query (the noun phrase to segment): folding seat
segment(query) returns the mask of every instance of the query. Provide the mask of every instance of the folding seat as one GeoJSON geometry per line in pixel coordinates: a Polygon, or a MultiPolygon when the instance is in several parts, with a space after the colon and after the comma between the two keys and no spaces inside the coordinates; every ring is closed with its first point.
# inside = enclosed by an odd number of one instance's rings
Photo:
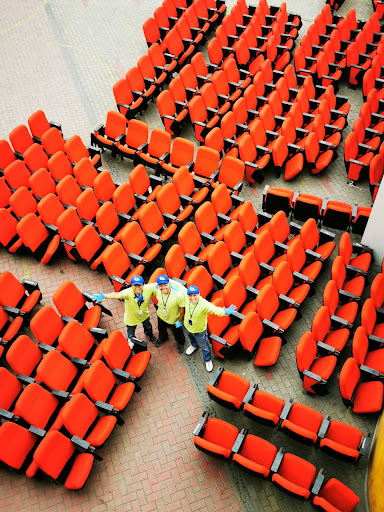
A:
{"type": "Polygon", "coordinates": [[[375,308],[377,309],[382,307],[384,303],[384,286],[383,288],[384,280],[384,274],[382,273],[378,273],[372,282],[370,292],[370,298],[373,300],[375,308]]]}
{"type": "MultiPolygon", "coordinates": [[[[178,77],[173,78],[169,84],[168,90],[173,101],[174,105],[169,101],[169,106],[172,111],[172,116],[175,109],[178,115],[180,114],[180,118],[183,118],[183,114],[187,108],[188,100],[186,87],[183,82],[181,76],[176,76],[178,77]]],[[[163,101],[164,105],[166,103],[163,101]]]]}
{"type": "MultiPolygon", "coordinates": [[[[211,183],[214,188],[222,184],[226,185],[226,186],[234,195],[238,195],[238,193],[242,190],[245,168],[245,164],[240,160],[231,156],[226,156],[222,159],[219,172],[217,178],[217,183],[211,183]]],[[[198,174],[196,167],[196,161],[193,170],[198,174]]]]}
{"type": "Polygon", "coordinates": [[[56,191],[57,195],[61,202],[66,208],[70,206],[75,207],[77,199],[82,193],[82,189],[73,176],[66,176],[58,182],[56,186],[56,191]]]}
{"type": "Polygon", "coordinates": [[[61,131],[54,127],[52,127],[42,135],[41,140],[42,145],[46,153],[50,157],[54,154],[59,151],[65,151],[65,146],[64,148],[65,141],[62,135],[61,131]]]}
{"type": "Polygon", "coordinates": [[[275,140],[272,151],[272,155],[274,166],[278,169],[279,175],[284,170],[284,179],[288,181],[294,178],[302,171],[304,164],[304,158],[303,154],[304,148],[293,144],[287,144],[285,137],[281,136],[275,140]]]}
{"type": "Polygon", "coordinates": [[[23,217],[28,213],[37,213],[37,202],[32,193],[32,192],[25,187],[20,187],[12,194],[9,200],[9,203],[13,213],[18,220],[19,220],[23,217]]]}
{"type": "Polygon", "coordinates": [[[352,233],[357,233],[355,234],[363,235],[369,218],[372,210],[372,207],[360,207],[360,205],[357,209],[356,214],[353,219],[351,229],[352,233]]]}
{"type": "MultiPolygon", "coordinates": [[[[381,347],[372,351],[372,347],[377,346],[383,346],[377,342],[381,339],[367,334],[372,332],[372,327],[366,332],[367,321],[362,321],[362,325],[357,328],[354,335],[352,346],[352,351],[353,357],[358,365],[364,376],[370,378],[382,379],[384,367],[383,356],[384,352],[381,347]],[[373,343],[375,340],[375,346],[373,343]]],[[[362,314],[367,315],[366,310],[362,314]]],[[[365,303],[363,308],[366,308],[365,303]]],[[[370,301],[371,303],[371,299],[366,299],[370,301]]]]}
{"type": "Polygon", "coordinates": [[[248,70],[253,76],[261,69],[261,65],[265,59],[264,55],[260,53],[259,49],[250,49],[245,39],[241,38],[235,42],[233,48],[235,52],[235,57],[239,67],[244,70],[248,70]]]}
{"type": "Polygon", "coordinates": [[[368,248],[361,246],[361,244],[353,244],[351,241],[350,234],[346,231],[341,237],[339,243],[339,256],[342,256],[347,269],[351,276],[351,272],[354,275],[366,275],[369,269],[370,265],[372,261],[372,250],[368,248]],[[352,257],[354,253],[358,255],[356,257],[352,257]],[[354,269],[349,268],[354,266],[354,269]]]}
{"type": "MultiPolygon", "coordinates": [[[[174,220],[173,216],[166,214],[162,215],[156,203],[152,201],[142,205],[139,210],[139,219],[140,225],[144,233],[150,233],[159,236],[160,238],[159,242],[166,241],[172,237],[177,230],[177,225],[172,221],[174,220]]],[[[158,238],[151,236],[156,240],[158,238]]]]}
{"type": "Polygon", "coordinates": [[[195,75],[196,75],[199,85],[203,85],[207,80],[212,70],[212,66],[206,62],[204,56],[202,52],[198,52],[191,58],[191,65],[195,75]]]}
{"type": "Polygon", "coordinates": [[[137,67],[145,83],[151,86],[154,85],[156,88],[156,95],[166,83],[168,83],[169,79],[168,73],[164,71],[160,74],[157,74],[155,69],[150,58],[147,54],[142,55],[137,62],[137,67]]]}
{"type": "Polygon", "coordinates": [[[14,342],[8,351],[6,357],[7,362],[21,381],[29,384],[34,382],[39,383],[51,390],[70,391],[78,379],[79,372],[74,363],[58,351],[53,349],[44,355],[42,350],[27,335],[20,335],[14,342]]]}
{"type": "Polygon", "coordinates": [[[314,337],[311,332],[305,332],[299,341],[296,350],[296,360],[300,376],[303,381],[303,386],[304,390],[310,393],[316,393],[322,396],[328,394],[327,382],[332,374],[337,362],[337,358],[333,355],[329,355],[322,357],[318,357],[318,348],[314,337]]]}
{"type": "Polygon", "coordinates": [[[134,338],[130,341],[135,345],[131,349],[127,340],[119,330],[113,330],[103,344],[102,359],[108,366],[118,377],[118,371],[128,374],[132,376],[136,381],[140,379],[144,373],[149,363],[152,354],[146,349],[146,343],[143,342],[134,338]]]}
{"type": "Polygon", "coordinates": [[[0,208],[7,208],[9,205],[9,200],[12,194],[12,192],[7,183],[4,177],[0,177],[0,208]]]}
{"type": "Polygon", "coordinates": [[[263,210],[269,213],[275,213],[281,210],[287,215],[289,215],[291,211],[293,203],[294,196],[294,192],[288,189],[277,187],[272,187],[268,185],[263,189],[263,210]]]}
{"type": "Polygon", "coordinates": [[[252,396],[248,396],[246,400],[244,400],[244,412],[247,417],[259,423],[269,426],[277,426],[280,420],[280,417],[285,405],[285,401],[282,399],[258,389],[258,385],[255,385],[255,391],[252,396]]]}
{"type": "Polygon", "coordinates": [[[374,156],[374,153],[372,147],[365,144],[358,143],[358,137],[356,133],[352,132],[347,137],[344,144],[344,159],[348,177],[352,182],[357,181],[360,177],[361,172],[368,172],[369,165],[374,156]]]}
{"type": "Polygon", "coordinates": [[[192,34],[191,28],[185,16],[180,17],[175,24],[175,28],[179,35],[183,43],[186,50],[188,50],[191,45],[195,47],[205,43],[205,38],[204,34],[200,32],[196,34],[192,34]]]}
{"type": "Polygon", "coordinates": [[[239,69],[235,59],[230,58],[225,62],[222,67],[227,79],[228,83],[233,82],[235,89],[239,89],[243,91],[251,84],[252,80],[252,75],[239,69]]]}
{"type": "Polygon", "coordinates": [[[5,168],[13,162],[16,161],[16,157],[9,143],[5,139],[1,139],[3,140],[0,140],[0,171],[3,172],[5,168]]]}
{"type": "Polygon", "coordinates": [[[58,340],[58,345],[57,350],[65,354],[69,358],[77,358],[89,360],[102,353],[102,344],[107,335],[106,330],[95,328],[91,328],[90,331],[77,321],[75,320],[71,320],[66,325],[60,334],[58,340]]]}
{"type": "Polygon", "coordinates": [[[172,175],[181,167],[191,163],[194,159],[194,146],[192,142],[186,139],[180,137],[176,137],[173,142],[173,145],[169,155],[165,155],[164,158],[159,159],[157,170],[157,173],[163,173],[168,175],[172,175]]]}
{"type": "Polygon", "coordinates": [[[355,301],[348,302],[339,306],[339,293],[337,285],[335,281],[329,280],[326,285],[323,296],[323,304],[328,307],[329,312],[331,316],[331,322],[335,325],[344,325],[347,329],[352,329],[358,310],[358,303],[355,301]]]}
{"type": "Polygon", "coordinates": [[[331,330],[331,317],[327,306],[321,306],[316,313],[312,322],[312,334],[317,343],[318,348],[325,353],[332,354],[338,356],[345,346],[349,338],[350,334],[349,330],[345,328],[340,328],[335,330],[331,330]]]}
{"type": "Polygon", "coordinates": [[[134,99],[136,99],[141,96],[146,103],[147,103],[154,98],[158,91],[158,87],[150,80],[147,84],[140,72],[138,67],[135,66],[130,68],[126,74],[125,77],[132,92],[134,99]]]}
{"type": "MultiPolygon", "coordinates": [[[[329,258],[336,246],[333,240],[334,240],[335,234],[329,232],[324,230],[318,230],[315,219],[310,217],[303,225],[297,238],[300,238],[307,255],[308,256],[313,259],[323,261],[329,258]],[[311,254],[310,250],[313,253],[317,253],[317,255],[311,254]]],[[[293,243],[291,238],[287,244],[293,243]]]]}
{"type": "Polygon", "coordinates": [[[197,257],[201,261],[207,261],[208,255],[211,248],[210,244],[204,244],[200,234],[197,229],[195,224],[193,222],[189,221],[182,227],[178,234],[178,242],[182,251],[184,255],[191,255],[197,257]]]}
{"type": "Polygon", "coordinates": [[[314,497],[312,503],[320,510],[326,511],[330,510],[330,506],[336,512],[352,512],[360,501],[359,497],[350,489],[340,481],[334,478],[330,478],[325,484],[323,484],[319,491],[314,497]]]}
{"type": "Polygon", "coordinates": [[[222,10],[223,5],[220,6],[218,10],[216,4],[211,3],[211,7],[208,9],[209,5],[207,4],[206,0],[198,0],[193,3],[191,8],[194,9],[198,18],[205,20],[210,24],[212,28],[217,24],[221,23],[221,19],[223,16],[225,11],[222,10]]]}
{"type": "Polygon", "coordinates": [[[364,287],[365,283],[365,279],[362,275],[353,278],[349,280],[346,280],[347,275],[347,271],[346,266],[342,257],[341,256],[337,256],[334,261],[332,267],[331,275],[333,280],[336,282],[339,293],[340,301],[342,302],[359,301],[363,292],[364,287]]]}
{"type": "Polygon", "coordinates": [[[157,129],[153,129],[150,136],[149,143],[145,145],[141,149],[139,148],[136,154],[136,161],[140,160],[142,164],[150,167],[155,170],[158,168],[159,161],[165,154],[169,154],[171,146],[171,135],[163,130],[157,129]]]}
{"type": "Polygon", "coordinates": [[[225,184],[221,183],[214,189],[211,195],[211,201],[216,213],[216,214],[220,213],[229,217],[234,221],[238,220],[239,212],[244,202],[243,199],[230,193],[228,189],[225,184]]]}
{"type": "MultiPolygon", "coordinates": [[[[132,188],[129,183],[124,182],[115,189],[112,196],[113,203],[117,211],[123,214],[130,215],[132,216],[132,219],[137,220],[139,211],[135,196],[133,192],[132,188]]],[[[99,196],[95,190],[97,198],[99,196]]]]}
{"type": "Polygon", "coordinates": [[[99,173],[96,177],[93,183],[93,189],[98,200],[101,202],[111,201],[115,192],[120,185],[119,183],[115,183],[110,172],[105,170],[99,173]]]}
{"type": "Polygon", "coordinates": [[[382,318],[380,308],[377,312],[376,310],[374,301],[369,297],[364,303],[361,314],[361,324],[365,329],[366,333],[369,338],[371,345],[375,346],[379,345],[381,349],[383,343],[384,335],[384,323],[381,322],[382,318]]]}
{"type": "Polygon", "coordinates": [[[169,31],[170,27],[174,25],[174,20],[170,21],[168,18],[167,12],[163,6],[159,6],[154,12],[154,18],[159,28],[161,34],[163,38],[165,34],[169,31]]]}
{"type": "Polygon", "coordinates": [[[78,490],[83,488],[91,471],[95,457],[92,453],[80,453],[76,454],[76,444],[70,439],[58,431],[50,431],[45,436],[33,454],[33,461],[29,467],[26,474],[31,478],[35,475],[37,471],[41,471],[46,474],[55,481],[59,482],[63,481],[65,488],[70,489],[78,490]],[[70,468],[68,473],[68,464],[70,468]]]}
{"type": "Polygon", "coordinates": [[[309,445],[315,445],[318,439],[319,432],[323,422],[323,418],[322,414],[310,407],[296,402],[291,402],[289,407],[285,408],[281,415],[281,423],[280,427],[283,432],[297,440],[309,445]]]}
{"type": "Polygon", "coordinates": [[[276,332],[282,334],[286,331],[293,322],[297,314],[297,310],[293,308],[285,309],[281,309],[281,305],[277,294],[274,288],[271,284],[266,284],[256,297],[256,311],[265,326],[269,328],[272,332],[276,332]]]}
{"type": "Polygon", "coordinates": [[[46,132],[52,127],[54,127],[61,131],[61,125],[55,122],[49,122],[45,114],[42,110],[38,110],[29,116],[28,121],[28,125],[34,141],[40,144],[42,135],[46,132]]]}
{"type": "Polygon", "coordinates": [[[17,231],[17,226],[18,222],[16,218],[12,215],[9,209],[0,208],[0,242],[5,249],[12,254],[16,252],[22,245],[22,241],[19,237],[17,231]]]}
{"type": "Polygon", "coordinates": [[[112,415],[99,416],[97,407],[83,393],[78,393],[65,403],[59,413],[50,430],[61,432],[69,437],[76,436],[92,446],[97,448],[102,446],[112,432],[116,424],[116,417],[112,415]]]}
{"type": "MultiPolygon", "coordinates": [[[[162,38],[159,30],[159,26],[157,25],[156,21],[153,17],[149,17],[144,23],[143,26],[143,30],[146,42],[147,42],[147,46],[150,48],[153,44],[157,43],[157,44],[161,43],[162,38]]],[[[164,48],[165,50],[165,45],[164,48]]]]}
{"type": "Polygon", "coordinates": [[[118,153],[122,159],[125,157],[129,158],[135,162],[137,160],[136,156],[140,147],[142,150],[142,145],[148,143],[148,125],[140,120],[133,119],[128,122],[128,127],[127,131],[125,135],[117,138],[115,142],[115,153],[118,153]]]}
{"type": "Polygon", "coordinates": [[[98,174],[98,172],[88,157],[84,157],[78,161],[73,169],[73,173],[77,182],[80,186],[93,188],[93,183],[98,174]]]}
{"type": "Polygon", "coordinates": [[[4,169],[4,177],[9,187],[13,191],[17,189],[22,186],[29,187],[29,179],[31,176],[31,174],[24,163],[20,160],[16,160],[4,169]]]}
{"type": "Polygon", "coordinates": [[[15,128],[9,133],[9,139],[11,143],[16,157],[22,159],[23,154],[34,142],[30,133],[25,125],[20,125],[15,128]]]}
{"type": "Polygon", "coordinates": [[[354,462],[359,460],[362,455],[365,455],[368,448],[370,433],[367,432],[364,434],[357,428],[340,421],[332,420],[328,416],[324,421],[321,429],[319,433],[320,444],[320,448],[327,453],[348,462],[354,462]]]}
{"type": "Polygon", "coordinates": [[[139,96],[136,98],[134,98],[132,91],[126,79],[124,77],[114,84],[113,88],[113,92],[117,107],[118,111],[123,115],[129,120],[133,118],[135,115],[140,114],[144,111],[147,105],[146,101],[144,100],[143,96],[139,96]]]}
{"type": "Polygon", "coordinates": [[[273,483],[284,490],[289,494],[304,500],[309,498],[311,492],[311,488],[316,475],[316,467],[307,461],[290,453],[285,453],[285,450],[281,448],[278,453],[274,462],[271,467],[272,479],[273,483]]]}
{"type": "Polygon", "coordinates": [[[327,144],[322,144],[323,147],[332,151],[333,153],[332,158],[333,160],[337,158],[336,150],[339,145],[342,139],[341,132],[339,128],[333,125],[325,125],[322,114],[317,114],[313,121],[313,130],[317,137],[319,141],[325,142],[327,144]]]}
{"type": "Polygon", "coordinates": [[[38,201],[50,193],[56,193],[56,184],[47,169],[42,168],[32,174],[29,180],[29,185],[31,189],[33,194],[38,201]]]}
{"type": "Polygon", "coordinates": [[[222,116],[230,109],[231,105],[230,101],[225,101],[217,95],[216,89],[212,83],[206,83],[198,90],[203,100],[208,112],[211,116],[214,113],[220,116],[222,116]]]}
{"type": "Polygon", "coordinates": [[[221,366],[213,374],[207,386],[207,391],[210,398],[221,405],[232,410],[237,411],[241,410],[243,407],[243,400],[250,388],[250,383],[242,377],[234,373],[227,371],[221,366]]]}
{"type": "Polygon", "coordinates": [[[39,429],[46,429],[47,425],[51,423],[53,418],[57,413],[59,408],[59,400],[48,391],[38,384],[36,383],[32,383],[27,386],[19,396],[11,413],[14,416],[10,419],[15,420],[15,417],[21,418],[25,423],[38,428],[39,429]]]}
{"type": "Polygon", "coordinates": [[[56,346],[58,338],[65,326],[64,320],[61,317],[51,306],[46,305],[42,308],[31,318],[30,327],[37,341],[46,345],[52,346],[56,346]]]}
{"type": "Polygon", "coordinates": [[[33,173],[42,168],[47,168],[48,157],[41,145],[36,143],[31,146],[25,151],[23,156],[24,158],[24,162],[27,166],[29,170],[33,173]]]}
{"type": "Polygon", "coordinates": [[[114,146],[117,138],[126,133],[127,127],[127,121],[124,115],[120,113],[113,111],[108,111],[107,116],[106,123],[101,125],[94,130],[91,134],[91,143],[93,146],[100,147],[103,149],[107,148],[112,150],[115,155],[115,150],[114,146]]]}
{"type": "Polygon", "coordinates": [[[125,250],[131,259],[144,265],[154,260],[158,255],[162,249],[161,241],[157,243],[158,238],[157,238],[156,234],[149,232],[144,233],[138,222],[134,221],[135,222],[130,222],[121,230],[121,241],[125,250]],[[151,244],[148,240],[148,237],[151,241],[151,244]]]}
{"type": "Polygon", "coordinates": [[[37,209],[41,219],[47,228],[54,232],[58,231],[54,229],[57,225],[57,220],[60,215],[66,210],[58,198],[55,194],[49,194],[40,200],[37,206],[37,209]]]}
{"type": "Polygon", "coordinates": [[[23,389],[22,383],[18,380],[16,376],[12,374],[9,370],[3,367],[0,367],[0,380],[1,384],[0,403],[1,408],[5,410],[10,410],[16,401],[23,389]]]}
{"type": "Polygon", "coordinates": [[[132,170],[129,176],[129,183],[135,195],[137,201],[143,202],[152,201],[156,198],[158,193],[161,189],[162,178],[152,175],[148,175],[143,165],[139,164],[132,170]]]}
{"type": "Polygon", "coordinates": [[[328,227],[345,231],[348,229],[352,219],[352,208],[350,204],[338,201],[332,200],[325,200],[323,206],[322,221],[322,225],[328,227]]]}
{"type": "MultiPolygon", "coordinates": [[[[212,344],[212,349],[217,358],[224,359],[225,357],[232,358],[234,353],[239,349],[240,326],[248,316],[243,319],[240,325],[232,323],[230,318],[226,316],[222,317],[218,317],[208,313],[207,323],[207,327],[210,340],[212,344]]],[[[213,304],[218,307],[225,307],[222,297],[218,296],[217,298],[211,299],[213,304]]],[[[228,400],[236,400],[234,396],[228,400]]]]}
{"type": "MultiPolygon", "coordinates": [[[[165,266],[167,275],[172,279],[182,281],[184,285],[184,283],[188,281],[190,277],[196,276],[201,266],[194,266],[190,268],[186,259],[179,245],[175,244],[170,248],[165,256],[165,266]]],[[[210,279],[211,283],[206,283],[206,287],[213,288],[213,282],[211,276],[210,279]]],[[[200,288],[200,292],[203,297],[203,292],[200,288]]],[[[210,274],[207,272],[208,276],[210,274]]]]}
{"type": "Polygon", "coordinates": [[[186,51],[183,42],[176,29],[171,29],[166,35],[163,41],[165,44],[167,49],[167,53],[171,56],[171,58],[176,60],[179,67],[182,67],[187,61],[196,51],[196,48],[192,43],[186,51]]]}
{"type": "Polygon", "coordinates": [[[270,473],[270,470],[277,453],[277,448],[272,444],[264,439],[248,433],[243,429],[240,433],[237,441],[233,450],[233,460],[236,465],[249,471],[264,476],[266,479],[270,473]]]}
{"type": "MultiPolygon", "coordinates": [[[[362,52],[360,52],[360,46],[357,42],[353,42],[349,44],[346,50],[347,61],[347,65],[349,69],[348,79],[349,83],[353,85],[357,85],[361,82],[366,70],[370,68],[371,64],[371,56],[367,55],[365,50],[362,52]]],[[[361,36],[364,36],[363,32],[361,36]]]]}
{"type": "Polygon", "coordinates": [[[133,266],[129,257],[120,243],[116,242],[104,249],[102,262],[110,280],[113,285],[116,292],[118,292],[129,285],[131,278],[135,275],[141,275],[143,272],[145,267],[141,264],[133,266]]]}
{"type": "MultiPolygon", "coordinates": [[[[110,413],[117,415],[124,410],[131,398],[135,389],[135,384],[131,381],[125,382],[118,384],[114,374],[102,361],[98,360],[83,372],[79,380],[72,393],[74,395],[84,391],[93,402],[101,402],[105,409],[103,410],[110,410],[106,406],[107,404],[113,408],[110,413]]],[[[122,420],[118,417],[118,424],[122,420]]]]}
{"type": "Polygon", "coordinates": [[[224,233],[227,228],[227,224],[231,223],[231,219],[221,214],[217,215],[213,207],[212,203],[206,201],[196,210],[195,217],[195,222],[198,230],[200,234],[205,233],[209,235],[218,241],[222,241],[224,237],[224,233]]]}
{"type": "Polygon", "coordinates": [[[202,179],[209,185],[216,179],[219,172],[220,154],[216,151],[212,149],[200,146],[197,151],[195,160],[192,164],[188,166],[189,170],[202,179]]]}
{"type": "Polygon", "coordinates": [[[99,235],[96,230],[92,225],[87,225],[77,234],[74,241],[75,247],[79,255],[88,265],[92,270],[96,270],[102,262],[104,253],[107,247],[112,241],[104,235],[99,235]]]}
{"type": "Polygon", "coordinates": [[[131,217],[116,211],[116,209],[112,202],[108,201],[101,206],[97,209],[95,218],[96,222],[96,227],[99,232],[111,237],[116,241],[120,241],[121,235],[121,231],[124,227],[131,219],[131,217]]]}
{"type": "Polygon", "coordinates": [[[15,423],[7,421],[0,426],[0,461],[10,467],[16,470],[20,470],[25,464],[30,454],[39,440],[39,437],[32,432],[33,429],[27,429],[15,423]]]}
{"type": "Polygon", "coordinates": [[[89,330],[98,326],[99,321],[103,313],[111,316],[111,312],[101,304],[95,304],[89,293],[80,291],[72,281],[67,280],[58,287],[52,298],[54,303],[61,316],[68,317],[82,323],[85,328],[89,330]],[[88,301],[93,305],[87,306],[88,301]]]}
{"type": "Polygon", "coordinates": [[[23,323],[23,316],[17,316],[13,318],[9,316],[8,312],[12,313],[9,307],[5,306],[4,308],[0,306],[0,335],[1,339],[0,344],[0,358],[10,345],[17,335],[23,323]]]}
{"type": "Polygon", "coordinates": [[[182,166],[173,174],[172,182],[181,200],[186,201],[188,200],[194,207],[199,204],[203,202],[208,198],[210,191],[209,187],[202,186],[201,181],[198,177],[189,172],[188,168],[186,166],[182,166]]]}
{"type": "MultiPolygon", "coordinates": [[[[227,74],[224,70],[220,69],[214,72],[210,77],[210,81],[214,86],[220,100],[222,95],[222,101],[226,100],[232,103],[238,99],[242,95],[242,90],[236,86],[239,84],[232,82],[232,78],[236,79],[237,77],[236,70],[232,70],[231,66],[226,66],[227,74]]],[[[247,86],[251,84],[248,83],[247,86]]],[[[244,90],[247,88],[245,86],[244,90]]]]}
{"type": "Polygon", "coordinates": [[[339,382],[340,392],[344,403],[347,407],[351,406],[354,413],[359,414],[367,414],[380,412],[383,406],[384,387],[382,382],[376,380],[372,380],[367,382],[360,381],[361,373],[357,363],[353,357],[345,361],[339,376],[339,382]]]}
{"type": "Polygon", "coordinates": [[[37,282],[28,279],[24,279],[20,282],[11,272],[7,271],[0,272],[0,302],[1,306],[8,306],[12,308],[16,308],[21,316],[27,315],[31,312],[38,302],[40,302],[42,296],[37,282]]]}
{"type": "Polygon", "coordinates": [[[372,197],[373,202],[376,197],[379,187],[383,177],[384,171],[384,161],[382,156],[378,154],[379,155],[375,155],[370,164],[369,171],[369,182],[370,190],[372,197]]]}
{"type": "Polygon", "coordinates": [[[194,436],[194,440],[193,441],[197,449],[204,452],[221,458],[230,459],[232,455],[232,448],[239,433],[238,429],[234,426],[222,420],[212,417],[210,418],[208,413],[204,412],[193,432],[194,436]]]}
{"type": "MultiPolygon", "coordinates": [[[[300,306],[305,299],[310,293],[310,285],[297,273],[292,273],[288,261],[284,261],[277,265],[272,275],[272,284],[279,296],[282,295],[291,299],[291,306],[298,310],[300,306]]],[[[301,316],[300,312],[298,311],[298,318],[301,316]]]]}
{"type": "Polygon", "coordinates": [[[48,263],[59,247],[60,241],[60,235],[55,234],[56,230],[53,230],[51,226],[45,226],[36,215],[32,213],[28,213],[24,218],[20,220],[17,226],[17,232],[24,245],[31,250],[35,258],[39,260],[44,264],[48,263]]]}
{"type": "Polygon", "coordinates": [[[194,209],[193,205],[189,204],[190,201],[179,197],[179,195],[175,187],[172,183],[168,183],[162,187],[157,195],[156,200],[160,210],[163,215],[166,214],[174,216],[173,222],[178,223],[184,223],[190,216],[193,213],[194,209]]]}
{"type": "Polygon", "coordinates": [[[65,152],[72,165],[75,166],[83,157],[89,158],[93,166],[99,168],[101,164],[100,149],[93,146],[86,146],[78,135],[74,135],[65,142],[64,146],[65,152]]]}
{"type": "Polygon", "coordinates": [[[73,169],[71,163],[63,151],[61,151],[54,154],[48,161],[47,167],[53,179],[58,182],[67,176],[73,176],[73,169]]]}
{"type": "Polygon", "coordinates": [[[316,72],[316,60],[312,57],[305,55],[304,49],[302,46],[298,46],[294,53],[294,63],[296,74],[301,75],[309,74],[314,75],[316,72]]]}
{"type": "Polygon", "coordinates": [[[318,139],[317,133],[311,133],[306,137],[304,146],[305,150],[305,156],[312,174],[317,174],[321,172],[328,167],[334,157],[334,152],[333,152],[331,143],[326,142],[318,139]]]}
{"type": "Polygon", "coordinates": [[[203,142],[208,132],[215,126],[219,123],[220,119],[219,115],[214,115],[210,118],[210,114],[207,110],[203,101],[202,97],[197,95],[190,100],[188,104],[188,109],[190,118],[195,130],[195,135],[198,141],[203,142]]]}

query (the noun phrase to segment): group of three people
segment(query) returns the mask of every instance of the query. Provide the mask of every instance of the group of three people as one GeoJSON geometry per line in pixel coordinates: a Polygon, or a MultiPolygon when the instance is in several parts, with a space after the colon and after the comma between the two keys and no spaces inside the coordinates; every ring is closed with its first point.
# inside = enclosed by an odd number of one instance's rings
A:
{"type": "Polygon", "coordinates": [[[171,279],[163,273],[157,277],[156,283],[150,283],[144,284],[143,276],[134,276],[131,280],[131,287],[118,292],[114,292],[106,294],[102,292],[93,296],[94,300],[99,301],[106,299],[123,299],[125,304],[124,321],[127,327],[128,340],[135,336],[136,327],[143,323],[144,333],[155,346],[160,346],[168,337],[168,328],[170,328],[176,340],[179,354],[184,351],[184,332],[191,345],[186,350],[186,354],[191,355],[200,346],[207,371],[212,371],[213,367],[211,352],[207,331],[207,317],[208,313],[218,316],[231,315],[237,308],[233,305],[227,308],[218,307],[201,297],[197,286],[190,286],[186,288],[178,282],[171,279]],[[153,328],[149,316],[149,302],[152,296],[157,299],[158,334],[158,340],[154,337],[153,328]]]}

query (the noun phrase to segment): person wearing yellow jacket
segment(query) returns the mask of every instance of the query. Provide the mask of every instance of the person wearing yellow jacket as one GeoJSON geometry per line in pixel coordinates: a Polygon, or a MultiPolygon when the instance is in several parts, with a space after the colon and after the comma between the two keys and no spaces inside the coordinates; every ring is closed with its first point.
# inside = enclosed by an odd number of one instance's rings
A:
{"type": "Polygon", "coordinates": [[[200,347],[202,351],[202,355],[208,372],[213,371],[213,365],[211,355],[211,351],[208,339],[207,328],[207,317],[208,313],[218,316],[227,316],[236,311],[236,306],[232,305],[227,308],[218,307],[200,296],[200,292],[197,286],[189,286],[187,290],[187,295],[185,299],[184,328],[185,333],[190,342],[190,346],[186,349],[186,355],[191,355],[200,347]]]}

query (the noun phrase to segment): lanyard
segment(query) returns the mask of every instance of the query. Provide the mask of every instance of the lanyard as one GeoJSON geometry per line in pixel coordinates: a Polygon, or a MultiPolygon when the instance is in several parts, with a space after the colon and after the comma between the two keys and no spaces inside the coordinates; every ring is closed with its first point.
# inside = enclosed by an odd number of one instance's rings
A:
{"type": "Polygon", "coordinates": [[[163,307],[166,308],[167,303],[170,297],[171,291],[172,291],[171,289],[166,300],[164,304],[164,296],[161,292],[162,304],[163,302],[163,307]]]}
{"type": "Polygon", "coordinates": [[[144,302],[144,298],[143,296],[142,301],[139,301],[138,297],[136,294],[134,297],[134,301],[137,303],[139,310],[141,306],[144,302]]]}
{"type": "Polygon", "coordinates": [[[189,314],[190,316],[189,321],[191,326],[193,324],[191,323],[194,312],[196,308],[199,303],[199,300],[195,305],[191,313],[191,306],[190,304],[192,303],[189,303],[189,314]]]}

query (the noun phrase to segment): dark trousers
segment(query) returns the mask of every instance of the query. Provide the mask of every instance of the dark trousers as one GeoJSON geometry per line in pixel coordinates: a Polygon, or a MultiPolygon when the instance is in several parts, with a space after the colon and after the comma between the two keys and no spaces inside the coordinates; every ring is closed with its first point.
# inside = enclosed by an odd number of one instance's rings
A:
{"type": "MultiPolygon", "coordinates": [[[[149,317],[147,319],[142,322],[144,330],[145,335],[149,338],[153,337],[153,331],[151,323],[149,317]]],[[[128,338],[131,338],[135,336],[136,326],[128,326],[127,324],[127,334],[128,338]]]]}
{"type": "Polygon", "coordinates": [[[164,342],[168,337],[167,327],[168,328],[170,328],[173,334],[178,345],[182,345],[183,346],[185,341],[184,336],[183,329],[181,328],[176,328],[174,324],[169,324],[164,321],[160,318],[158,316],[158,322],[159,340],[160,342],[164,342]]]}

